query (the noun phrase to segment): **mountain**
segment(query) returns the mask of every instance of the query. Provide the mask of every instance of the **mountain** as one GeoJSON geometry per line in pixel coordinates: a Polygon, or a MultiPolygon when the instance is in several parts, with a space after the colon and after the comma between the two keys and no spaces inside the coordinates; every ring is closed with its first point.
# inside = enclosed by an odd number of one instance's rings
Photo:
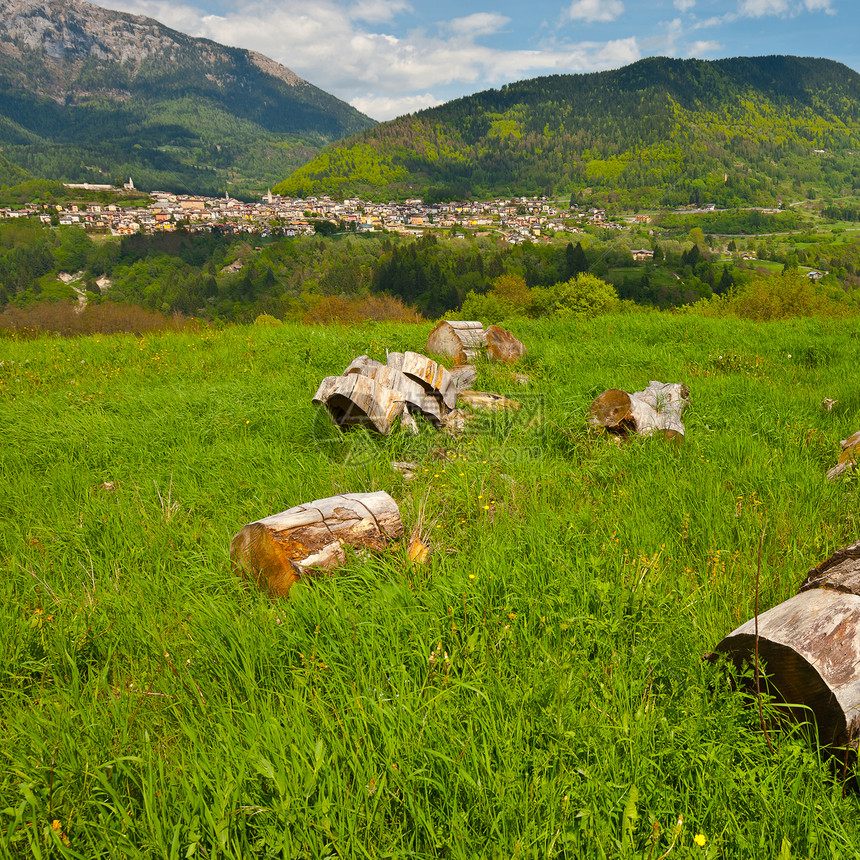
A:
{"type": "Polygon", "coordinates": [[[0,0],[0,146],[7,160],[42,178],[103,182],[133,176],[136,186],[223,192],[229,180],[231,192],[263,189],[312,156],[324,145],[372,126],[374,121],[302,79],[287,68],[255,52],[225,46],[174,31],[149,18],[110,11],[79,0],[0,0]]]}
{"type": "Polygon", "coordinates": [[[421,195],[430,200],[502,195],[571,194],[576,199],[640,206],[712,202],[720,205],[773,204],[784,197],[805,194],[839,195],[860,190],[860,76],[845,66],[830,60],[774,56],[711,61],[650,58],[611,72],[543,77],[503,86],[396,119],[329,146],[274,189],[297,196],[320,193],[390,199],[421,195]]]}

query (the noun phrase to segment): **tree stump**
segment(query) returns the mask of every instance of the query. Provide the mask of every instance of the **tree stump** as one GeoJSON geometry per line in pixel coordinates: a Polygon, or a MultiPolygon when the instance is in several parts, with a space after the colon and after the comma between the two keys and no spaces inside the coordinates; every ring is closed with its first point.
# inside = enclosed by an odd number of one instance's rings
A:
{"type": "Polygon", "coordinates": [[[840,442],[842,450],[836,465],[826,472],[826,476],[829,480],[833,480],[846,472],[853,470],[860,461],[860,431],[858,431],[848,438],[840,442]]]}
{"type": "Polygon", "coordinates": [[[487,356],[490,360],[513,363],[519,360],[525,353],[525,346],[511,332],[496,325],[492,325],[487,328],[485,335],[487,356]]]}
{"type": "Polygon", "coordinates": [[[602,428],[615,435],[625,435],[632,433],[644,436],[658,431],[667,438],[685,435],[685,429],[680,416],[689,403],[690,397],[688,386],[677,383],[662,383],[652,380],[645,390],[631,394],[619,389],[607,389],[592,402],[588,421],[591,426],[602,428]]]}
{"type": "Polygon", "coordinates": [[[456,366],[473,362],[487,344],[483,324],[478,321],[452,321],[442,320],[437,324],[428,337],[425,348],[427,352],[443,355],[451,357],[456,366]]]}
{"type": "Polygon", "coordinates": [[[391,542],[403,537],[403,526],[397,505],[387,493],[381,491],[370,493],[353,493],[314,501],[245,525],[231,540],[230,553],[234,568],[239,574],[250,579],[273,598],[286,596],[293,584],[304,576],[336,568],[345,562],[344,545],[380,551],[391,542]]]}
{"type": "MultiPolygon", "coordinates": [[[[860,541],[836,552],[810,572],[797,595],[758,616],[758,652],[766,689],[776,697],[779,709],[791,719],[802,723],[814,717],[820,742],[827,747],[856,749],[860,733],[860,541]]],[[[715,648],[715,653],[725,654],[739,668],[745,663],[754,663],[756,650],[756,619],[751,619],[724,638],[715,648]]]]}

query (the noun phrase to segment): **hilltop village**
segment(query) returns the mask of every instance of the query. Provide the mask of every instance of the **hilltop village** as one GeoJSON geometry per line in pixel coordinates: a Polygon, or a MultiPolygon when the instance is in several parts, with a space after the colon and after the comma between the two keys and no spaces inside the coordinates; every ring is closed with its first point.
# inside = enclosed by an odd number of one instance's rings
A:
{"type": "MultiPolygon", "coordinates": [[[[68,203],[61,205],[31,204],[19,210],[0,209],[2,217],[38,216],[45,224],[83,227],[89,231],[123,235],[175,230],[181,227],[192,232],[227,232],[285,236],[312,235],[324,224],[332,230],[361,232],[388,231],[406,235],[422,235],[427,229],[445,229],[495,233],[513,244],[563,232],[572,232],[589,223],[620,229],[622,225],[607,221],[606,210],[596,208],[562,207],[544,197],[518,197],[488,201],[426,204],[420,199],[380,204],[354,199],[336,201],[327,196],[296,199],[266,193],[260,202],[248,203],[230,197],[216,198],[151,191],[149,204],[137,208],[111,203],[68,203]]],[[[649,216],[636,216],[636,220],[647,222],[649,216]]],[[[76,186],[94,190],[97,186],[76,186]]]]}

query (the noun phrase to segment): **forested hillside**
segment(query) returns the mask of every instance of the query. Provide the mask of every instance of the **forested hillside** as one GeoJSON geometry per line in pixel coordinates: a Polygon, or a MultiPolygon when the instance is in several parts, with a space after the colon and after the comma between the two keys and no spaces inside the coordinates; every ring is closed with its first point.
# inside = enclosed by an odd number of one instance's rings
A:
{"type": "Polygon", "coordinates": [[[563,193],[599,202],[643,206],[713,202],[722,208],[746,204],[773,205],[790,196],[851,192],[860,188],[860,134],[860,76],[843,65],[828,60],[773,56],[712,61],[650,58],[618,70],[591,74],[542,77],[490,90],[391,121],[330,146],[276,187],[281,193],[299,196],[324,192],[381,199],[420,195],[428,199],[458,199],[512,194],[563,193]]]}
{"type": "Polygon", "coordinates": [[[183,231],[116,238],[91,237],[80,227],[49,228],[30,218],[0,222],[0,328],[32,329],[46,326],[44,308],[82,301],[115,309],[136,306],[151,312],[225,322],[248,322],[263,314],[276,319],[321,322],[426,317],[462,312],[466,318],[495,322],[511,316],[553,316],[567,299],[572,281],[587,274],[591,289],[607,283],[617,298],[647,307],[668,308],[741,292],[758,278],[794,274],[804,294],[814,286],[805,275],[814,268],[823,276],[815,291],[837,315],[855,313],[860,301],[860,235],[840,229],[771,233],[795,218],[794,212],[763,216],[723,215],[720,225],[739,231],[732,237],[704,234],[714,216],[667,216],[655,227],[652,256],[645,261],[633,261],[632,249],[642,246],[646,234],[596,229],[578,239],[514,245],[490,236],[453,239],[428,235],[416,240],[389,234],[278,238],[255,248],[245,236],[224,232],[193,234],[183,231]]]}
{"type": "Polygon", "coordinates": [[[371,126],[373,121],[264,56],[181,34],[147,18],[109,11],[80,0],[1,0],[0,5],[0,140],[5,158],[39,178],[105,183],[132,176],[139,187],[219,194],[229,184],[233,193],[264,190],[331,141],[371,126]]]}

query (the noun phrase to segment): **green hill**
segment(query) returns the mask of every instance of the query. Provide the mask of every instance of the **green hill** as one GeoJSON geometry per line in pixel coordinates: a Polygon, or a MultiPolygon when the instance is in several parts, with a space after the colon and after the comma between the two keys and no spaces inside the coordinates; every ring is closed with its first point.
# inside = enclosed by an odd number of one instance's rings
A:
{"type": "Polygon", "coordinates": [[[331,145],[276,187],[280,193],[296,195],[319,193],[387,198],[420,195],[432,200],[515,194],[585,194],[588,198],[643,206],[712,202],[725,206],[776,203],[781,197],[819,190],[841,194],[860,185],[856,169],[860,140],[860,76],[845,66],[830,60],[774,56],[711,61],[650,58],[615,71],[581,75],[559,75],[518,82],[396,119],[331,145]]]}
{"type": "Polygon", "coordinates": [[[78,0],[0,0],[0,144],[7,159],[39,177],[69,181],[110,181],[132,175],[138,187],[217,192],[230,185],[231,191],[264,190],[328,143],[371,126],[374,121],[264,56],[175,32],[151,19],[109,11],[78,0]]]}

